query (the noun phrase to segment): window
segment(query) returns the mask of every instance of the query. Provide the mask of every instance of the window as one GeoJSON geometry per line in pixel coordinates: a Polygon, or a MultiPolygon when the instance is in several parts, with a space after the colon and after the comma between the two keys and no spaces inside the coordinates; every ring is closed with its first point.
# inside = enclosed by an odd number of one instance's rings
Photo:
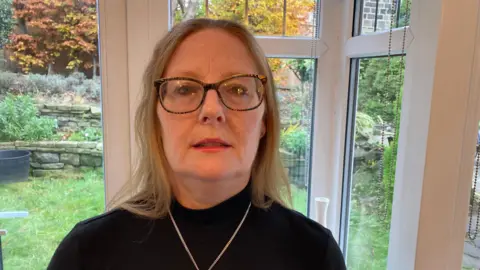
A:
{"type": "MultiPolygon", "coordinates": [[[[373,36],[365,35],[365,51],[370,47],[379,46],[376,53],[352,56],[346,134],[342,216],[341,241],[346,257],[348,268],[356,270],[386,269],[388,253],[397,156],[404,74],[404,55],[392,55],[393,51],[405,52],[405,43],[392,44],[389,31],[375,41],[373,36]],[[377,41],[384,41],[383,48],[377,41]]],[[[384,31],[397,26],[407,24],[409,13],[402,15],[396,5],[399,2],[370,0],[356,1],[355,34],[363,34],[376,31],[384,31]]],[[[407,39],[407,30],[403,28],[400,33],[407,39]]],[[[402,6],[409,8],[411,2],[403,1],[402,6]]]]}
{"type": "Polygon", "coordinates": [[[349,139],[354,140],[351,154],[353,158],[350,179],[344,179],[351,184],[347,248],[347,260],[349,269],[359,270],[368,269],[386,269],[386,264],[388,252],[392,200],[394,189],[396,156],[398,143],[398,134],[401,109],[401,91],[403,84],[403,73],[404,67],[399,56],[391,58],[389,62],[387,58],[377,58],[357,59],[353,60],[353,67],[356,73],[356,85],[351,96],[356,98],[356,107],[354,127],[354,131],[349,139]],[[388,71],[391,75],[390,82],[386,80],[388,71]]]}
{"type": "Polygon", "coordinates": [[[71,3],[23,1],[21,5],[14,1],[0,1],[0,54],[1,58],[0,79],[0,230],[6,230],[6,235],[1,234],[3,262],[5,269],[45,269],[58,244],[77,222],[101,213],[104,209],[103,150],[103,138],[99,60],[97,29],[97,15],[96,0],[71,3]],[[57,29],[63,29],[69,34],[59,35],[57,29]],[[45,23],[46,13],[51,19],[50,23],[45,23]]]}
{"type": "Polygon", "coordinates": [[[311,146],[313,93],[312,89],[314,89],[313,80],[315,72],[315,61],[311,59],[290,59],[270,58],[269,63],[272,70],[277,88],[278,99],[280,103],[280,116],[282,129],[281,133],[280,150],[283,163],[287,171],[291,183],[293,202],[294,208],[305,215],[307,215],[308,195],[308,190],[310,178],[310,164],[311,146]]]}
{"type": "Polygon", "coordinates": [[[407,10],[407,0],[359,0],[357,3],[357,12],[360,12],[359,17],[360,22],[359,26],[361,30],[358,34],[365,34],[375,32],[389,31],[391,20],[394,20],[394,27],[396,28],[408,25],[407,10]],[[392,11],[392,5],[401,6],[392,11]]]}
{"type": "Polygon", "coordinates": [[[282,1],[274,0],[250,1],[246,0],[176,0],[172,2],[173,11],[171,21],[174,24],[186,19],[201,17],[206,17],[218,19],[226,19],[244,23],[255,35],[276,36],[307,36],[311,37],[314,18],[315,0],[286,0],[282,1]]]}

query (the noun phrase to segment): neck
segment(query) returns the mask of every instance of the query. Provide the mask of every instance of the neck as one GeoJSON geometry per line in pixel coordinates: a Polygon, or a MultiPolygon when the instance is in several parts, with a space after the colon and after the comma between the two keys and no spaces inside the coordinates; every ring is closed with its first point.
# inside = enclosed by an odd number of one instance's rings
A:
{"type": "Polygon", "coordinates": [[[240,192],[246,187],[249,181],[249,177],[240,177],[242,178],[216,180],[208,179],[196,179],[185,177],[175,177],[175,181],[172,185],[175,198],[180,204],[186,208],[193,209],[207,209],[219,204],[226,200],[227,200],[240,192]]]}

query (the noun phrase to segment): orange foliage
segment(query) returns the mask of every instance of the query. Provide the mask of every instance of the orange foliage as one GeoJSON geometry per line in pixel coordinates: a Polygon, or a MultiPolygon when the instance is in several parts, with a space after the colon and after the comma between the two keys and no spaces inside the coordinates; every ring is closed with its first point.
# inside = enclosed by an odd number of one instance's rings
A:
{"type": "Polygon", "coordinates": [[[96,0],[83,0],[79,1],[69,0],[13,0],[14,16],[17,20],[19,24],[19,29],[11,34],[10,38],[11,42],[6,47],[12,51],[11,60],[17,62],[25,73],[29,72],[33,66],[41,67],[45,67],[55,62],[62,52],[67,52],[69,58],[69,62],[66,68],[71,69],[75,69],[82,65],[87,68],[93,65],[90,61],[84,63],[81,56],[89,55],[93,57],[97,54],[97,46],[98,40],[97,36],[96,9],[96,0]]]}

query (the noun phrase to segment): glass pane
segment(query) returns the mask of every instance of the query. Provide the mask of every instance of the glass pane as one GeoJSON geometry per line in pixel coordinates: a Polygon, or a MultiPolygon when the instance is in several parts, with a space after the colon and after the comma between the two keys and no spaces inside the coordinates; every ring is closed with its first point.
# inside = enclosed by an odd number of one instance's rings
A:
{"type": "Polygon", "coordinates": [[[42,5],[35,1],[15,1],[0,2],[0,107],[0,230],[7,230],[8,234],[1,236],[4,269],[45,269],[59,243],[77,222],[103,212],[104,206],[103,155],[100,96],[101,92],[99,65],[96,4],[96,0],[70,1],[54,1],[49,5],[42,5]],[[44,14],[49,14],[50,21],[46,23],[44,14]],[[57,29],[63,29],[65,34],[59,35],[57,29]]]}
{"type": "Polygon", "coordinates": [[[480,269],[480,226],[480,176],[480,123],[479,125],[476,149],[474,161],[474,169],[472,175],[472,183],[468,215],[464,245],[464,253],[463,257],[462,270],[475,270],[480,269]]]}
{"type": "Polygon", "coordinates": [[[315,72],[315,61],[310,59],[288,59],[270,58],[269,63],[274,75],[280,107],[281,127],[282,125],[280,148],[283,163],[288,172],[291,183],[294,208],[298,211],[307,214],[308,192],[310,177],[310,157],[311,151],[310,147],[311,141],[313,102],[313,79],[315,72]]]}
{"type": "Polygon", "coordinates": [[[409,24],[409,17],[411,6],[411,0],[363,0],[362,4],[357,6],[357,8],[361,8],[361,12],[358,14],[362,17],[359,21],[361,25],[359,34],[363,34],[367,33],[376,32],[388,31],[393,20],[393,28],[402,27],[409,24]]]}
{"type": "Polygon", "coordinates": [[[245,24],[256,35],[279,36],[311,36],[313,28],[314,20],[315,0],[287,0],[283,1],[273,0],[257,0],[259,1],[238,0],[171,0],[173,9],[172,16],[172,20],[173,24],[189,19],[194,18],[207,17],[217,19],[226,19],[231,20],[245,24]]]}
{"type": "Polygon", "coordinates": [[[354,141],[352,153],[346,154],[353,158],[351,179],[344,179],[351,183],[350,198],[350,209],[348,223],[347,254],[348,269],[359,270],[386,270],[386,265],[388,250],[391,209],[395,176],[395,171],[402,90],[403,86],[403,75],[404,67],[399,57],[392,57],[390,66],[391,76],[389,81],[386,80],[389,65],[386,58],[359,59],[357,90],[357,107],[354,133],[350,139],[354,141]]]}

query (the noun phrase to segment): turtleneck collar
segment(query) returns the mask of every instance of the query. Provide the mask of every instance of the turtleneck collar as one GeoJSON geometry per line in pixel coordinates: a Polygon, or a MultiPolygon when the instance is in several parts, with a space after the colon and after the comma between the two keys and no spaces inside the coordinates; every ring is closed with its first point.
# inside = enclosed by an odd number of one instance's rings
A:
{"type": "Polygon", "coordinates": [[[173,201],[171,211],[175,219],[190,223],[196,223],[200,225],[208,225],[214,223],[219,223],[226,222],[230,220],[236,220],[240,217],[243,216],[251,200],[251,188],[250,181],[243,190],[226,200],[210,208],[197,210],[198,209],[190,209],[185,207],[175,200],[173,201]]]}

